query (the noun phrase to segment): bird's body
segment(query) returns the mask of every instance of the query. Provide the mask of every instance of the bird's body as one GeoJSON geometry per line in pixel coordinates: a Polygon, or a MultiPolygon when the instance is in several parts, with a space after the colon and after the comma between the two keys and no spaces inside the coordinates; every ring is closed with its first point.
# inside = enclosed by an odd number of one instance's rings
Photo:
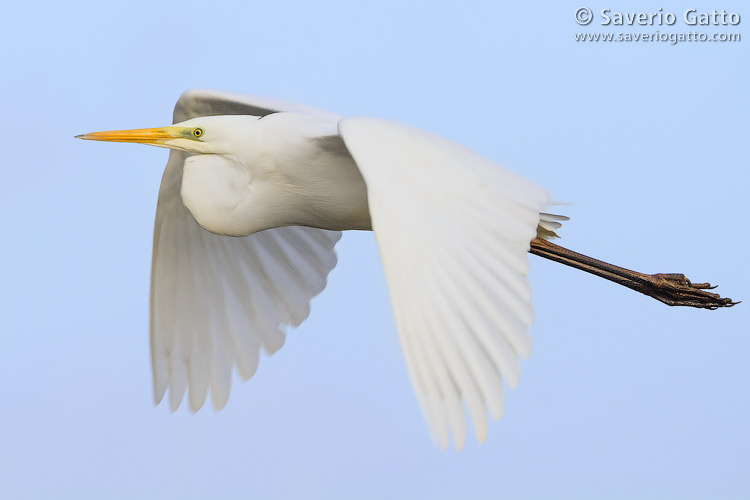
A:
{"type": "MultiPolygon", "coordinates": [[[[199,410],[210,391],[216,409],[227,403],[233,367],[244,380],[256,371],[260,347],[272,354],[285,342],[284,325],[298,326],[309,314],[309,300],[322,291],[337,260],[333,249],[343,230],[374,229],[388,282],[401,343],[414,388],[436,441],[445,448],[452,432],[457,449],[465,442],[464,404],[480,442],[487,436],[487,413],[497,420],[503,414],[502,381],[515,388],[520,376],[519,358],[531,355],[531,341],[528,330],[533,318],[527,274],[529,248],[551,259],[556,246],[532,246],[535,236],[551,237],[565,218],[544,213],[551,200],[545,190],[456,143],[401,124],[369,118],[346,118],[304,106],[236,94],[191,90],[179,98],[172,127],[86,134],[80,138],[151,144],[172,149],[161,185],[155,223],[151,294],[151,348],[156,403],[162,399],[168,387],[171,407],[177,409],[187,388],[191,409],[199,410]]],[[[572,256],[573,265],[591,272],[592,263],[572,256]]],[[[617,281],[608,275],[622,268],[609,267],[603,277],[617,281]]]]}
{"type": "Polygon", "coordinates": [[[365,184],[362,176],[337,131],[335,122],[297,113],[273,113],[263,117],[243,116],[204,117],[182,122],[182,127],[201,126],[206,130],[205,140],[210,142],[213,129],[227,133],[209,144],[217,146],[205,154],[193,155],[185,160],[181,192],[184,203],[202,227],[214,233],[235,236],[246,236],[268,228],[298,225],[334,230],[371,229],[365,184]],[[212,127],[212,123],[219,123],[222,127],[212,127]]]}

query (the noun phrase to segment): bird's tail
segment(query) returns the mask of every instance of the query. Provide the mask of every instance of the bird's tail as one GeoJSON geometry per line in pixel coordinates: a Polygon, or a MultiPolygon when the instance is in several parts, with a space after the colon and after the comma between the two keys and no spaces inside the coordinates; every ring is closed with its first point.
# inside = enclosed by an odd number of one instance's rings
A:
{"type": "Polygon", "coordinates": [[[569,220],[569,217],[565,216],[546,213],[540,213],[540,220],[537,229],[537,237],[547,240],[560,237],[554,232],[561,227],[563,222],[569,220]]]}

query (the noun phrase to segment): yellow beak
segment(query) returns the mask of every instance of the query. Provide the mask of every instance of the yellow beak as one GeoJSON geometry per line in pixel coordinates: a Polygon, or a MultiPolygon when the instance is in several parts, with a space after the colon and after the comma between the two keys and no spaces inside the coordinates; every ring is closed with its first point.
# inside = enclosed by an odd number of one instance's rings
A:
{"type": "Polygon", "coordinates": [[[164,127],[162,128],[138,129],[99,132],[77,135],[76,138],[87,140],[91,140],[115,142],[124,142],[160,145],[166,140],[174,139],[180,137],[182,128],[178,127],[164,127]]]}

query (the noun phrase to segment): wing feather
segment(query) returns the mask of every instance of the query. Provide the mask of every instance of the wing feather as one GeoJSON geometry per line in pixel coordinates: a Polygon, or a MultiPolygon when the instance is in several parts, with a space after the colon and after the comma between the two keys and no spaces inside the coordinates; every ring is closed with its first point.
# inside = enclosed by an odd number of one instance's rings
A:
{"type": "Polygon", "coordinates": [[[495,420],[503,414],[502,379],[515,388],[520,376],[519,357],[527,357],[532,350],[528,328],[534,319],[527,276],[529,247],[540,221],[540,213],[550,202],[545,190],[459,145],[407,126],[376,119],[348,118],[339,122],[339,131],[367,183],[369,209],[390,290],[399,335],[412,382],[434,438],[444,449],[451,433],[455,447],[460,450],[465,441],[464,402],[479,442],[484,440],[487,430],[487,411],[495,420]]]}
{"type": "MultiPolygon", "coordinates": [[[[482,398],[486,403],[492,416],[497,419],[502,415],[503,408],[502,393],[502,382],[498,370],[503,368],[504,359],[498,356],[492,357],[494,341],[491,326],[484,315],[479,310],[480,314],[467,316],[447,314],[443,315],[448,329],[457,339],[457,347],[461,353],[479,386],[482,398]]],[[[450,284],[445,282],[444,275],[437,273],[433,275],[436,280],[435,289],[443,300],[437,305],[447,311],[456,306],[451,303],[452,297],[446,292],[452,288],[450,284]]],[[[483,435],[479,440],[484,440],[486,433],[486,427],[483,435]]]]}
{"type": "MultiPolygon", "coordinates": [[[[446,369],[453,379],[459,393],[464,399],[477,435],[483,442],[487,427],[486,417],[478,380],[481,361],[470,356],[472,340],[468,335],[461,316],[451,312],[456,306],[453,297],[447,297],[438,273],[430,272],[435,269],[443,269],[450,264],[444,249],[431,244],[432,252],[421,256],[428,261],[418,268],[422,275],[420,281],[425,292],[421,297],[421,312],[427,320],[429,329],[425,333],[429,332],[435,337],[446,369]]],[[[455,437],[455,444],[458,449],[463,447],[465,438],[463,434],[455,437]]],[[[451,287],[456,285],[452,282],[451,287]]]]}

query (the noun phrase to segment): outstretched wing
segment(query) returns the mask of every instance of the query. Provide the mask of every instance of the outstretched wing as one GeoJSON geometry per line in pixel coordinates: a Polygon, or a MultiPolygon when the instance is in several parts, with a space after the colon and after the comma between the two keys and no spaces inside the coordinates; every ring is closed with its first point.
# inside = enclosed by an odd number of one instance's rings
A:
{"type": "Polygon", "coordinates": [[[372,222],[390,290],[395,317],[410,376],[434,438],[445,449],[451,429],[456,449],[462,448],[465,438],[464,403],[467,407],[479,442],[486,439],[488,410],[495,420],[503,414],[502,377],[513,388],[521,377],[518,357],[529,357],[532,348],[528,328],[534,319],[527,275],[529,243],[536,233],[541,211],[550,201],[544,190],[462,146],[414,128],[382,120],[349,117],[341,121],[338,129],[366,181],[372,222]]]}
{"type": "MultiPolygon", "coordinates": [[[[185,153],[172,150],[161,183],[155,221],[151,290],[151,347],[155,403],[160,403],[168,386],[171,409],[177,409],[187,388],[191,408],[196,412],[203,404],[210,386],[214,408],[220,409],[226,404],[230,389],[233,366],[246,381],[257,369],[260,347],[270,354],[279,349],[285,341],[284,325],[298,326],[308,315],[310,300],[325,288],[327,276],[336,264],[335,245],[342,233],[295,226],[271,229],[243,238],[220,236],[202,229],[183,204],[180,191],[185,153]]],[[[174,123],[198,116],[225,114],[247,114],[262,115],[284,111],[303,112],[335,120],[336,116],[325,112],[277,101],[232,94],[207,91],[188,91],[179,99],[174,112],[174,123]]]]}

